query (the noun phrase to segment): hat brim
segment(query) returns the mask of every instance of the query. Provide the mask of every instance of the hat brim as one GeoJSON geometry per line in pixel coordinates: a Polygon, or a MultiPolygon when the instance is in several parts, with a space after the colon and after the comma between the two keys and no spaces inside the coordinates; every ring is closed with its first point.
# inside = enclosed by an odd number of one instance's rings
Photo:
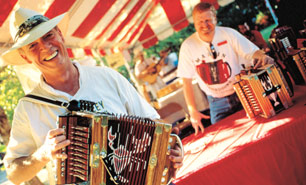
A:
{"type": "MultiPolygon", "coordinates": [[[[19,53],[17,49],[18,49],[33,42],[41,37],[47,33],[51,30],[57,25],[58,25],[61,20],[66,20],[67,22],[67,19],[63,19],[66,14],[67,13],[64,13],[46,22],[44,22],[40,24],[34,28],[22,37],[18,39],[18,41],[8,50],[1,55],[2,63],[1,65],[20,65],[27,64],[27,61],[22,58],[19,53]]],[[[63,24],[61,25],[65,25],[67,24],[63,24]]]]}

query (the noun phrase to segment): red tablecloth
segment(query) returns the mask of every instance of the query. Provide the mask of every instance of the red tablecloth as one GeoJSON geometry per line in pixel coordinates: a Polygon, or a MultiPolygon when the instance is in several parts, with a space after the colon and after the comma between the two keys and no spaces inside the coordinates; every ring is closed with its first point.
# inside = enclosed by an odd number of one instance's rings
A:
{"type": "Polygon", "coordinates": [[[205,129],[205,132],[196,136],[191,135],[184,139],[183,142],[185,152],[184,165],[178,172],[176,180],[173,182],[177,185],[197,185],[199,184],[212,185],[299,185],[306,184],[306,86],[295,86],[295,94],[292,98],[294,105],[288,109],[281,112],[269,119],[258,117],[251,120],[247,118],[244,110],[240,111],[205,129]]]}

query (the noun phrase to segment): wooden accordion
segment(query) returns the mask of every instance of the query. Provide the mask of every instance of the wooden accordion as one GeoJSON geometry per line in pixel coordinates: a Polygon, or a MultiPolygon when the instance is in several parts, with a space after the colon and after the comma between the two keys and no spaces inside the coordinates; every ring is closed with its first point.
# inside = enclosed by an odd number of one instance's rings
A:
{"type": "Polygon", "coordinates": [[[290,74],[292,78],[296,84],[305,84],[306,82],[306,52],[305,50],[296,48],[297,44],[297,40],[295,35],[291,27],[284,26],[279,28],[275,29],[275,34],[272,36],[276,38],[270,38],[269,41],[276,58],[280,60],[286,67],[286,69],[290,74]]]}
{"type": "Polygon", "coordinates": [[[106,114],[93,114],[76,113],[68,115],[59,116],[58,123],[60,128],[64,128],[66,136],[72,143],[61,151],[67,153],[68,157],[66,160],[57,160],[57,184],[77,184],[82,183],[94,185],[128,184],[147,185],[164,185],[168,184],[174,171],[170,166],[170,162],[167,151],[171,147],[172,149],[179,139],[176,135],[171,134],[172,125],[154,121],[147,118],[143,118],[130,116],[121,116],[106,114]]]}
{"type": "Polygon", "coordinates": [[[293,56],[292,54],[293,59],[297,66],[297,67],[303,78],[304,82],[306,82],[306,50],[301,50],[297,51],[293,56]]]}
{"type": "Polygon", "coordinates": [[[235,76],[237,81],[234,85],[234,88],[249,118],[252,118],[258,115],[267,118],[273,116],[277,113],[284,109],[289,108],[292,104],[292,102],[288,92],[289,88],[280,70],[272,64],[268,64],[256,70],[252,69],[243,71],[239,74],[235,76]]]}

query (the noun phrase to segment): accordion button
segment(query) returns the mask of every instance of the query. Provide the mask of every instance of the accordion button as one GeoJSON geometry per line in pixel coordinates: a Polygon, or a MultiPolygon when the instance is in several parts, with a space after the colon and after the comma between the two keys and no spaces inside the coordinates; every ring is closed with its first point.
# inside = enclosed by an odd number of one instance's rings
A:
{"type": "Polygon", "coordinates": [[[167,180],[163,177],[161,179],[162,184],[163,183],[167,180]]]}
{"type": "Polygon", "coordinates": [[[62,173],[61,172],[61,176],[64,176],[66,174],[62,173]]]}
{"type": "Polygon", "coordinates": [[[105,154],[107,153],[103,151],[99,154],[103,157],[101,158],[105,158],[107,155],[105,154]]]}
{"type": "Polygon", "coordinates": [[[168,168],[166,168],[163,170],[163,174],[161,175],[166,176],[168,172],[168,168]]]}
{"type": "Polygon", "coordinates": [[[170,153],[171,145],[168,145],[167,149],[168,149],[166,153],[166,155],[170,155],[170,153]]]}
{"type": "Polygon", "coordinates": [[[151,158],[151,164],[156,164],[157,161],[156,158],[151,158]]]}

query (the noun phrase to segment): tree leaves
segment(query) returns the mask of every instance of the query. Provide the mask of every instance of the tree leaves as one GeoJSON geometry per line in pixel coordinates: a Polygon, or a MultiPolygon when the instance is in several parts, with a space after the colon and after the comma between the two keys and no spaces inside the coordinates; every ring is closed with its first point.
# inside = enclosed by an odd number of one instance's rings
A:
{"type": "Polygon", "coordinates": [[[24,96],[24,93],[20,83],[16,74],[12,66],[8,66],[0,68],[0,106],[4,109],[10,123],[11,125],[13,117],[14,111],[14,110],[20,98],[24,96]]]}

